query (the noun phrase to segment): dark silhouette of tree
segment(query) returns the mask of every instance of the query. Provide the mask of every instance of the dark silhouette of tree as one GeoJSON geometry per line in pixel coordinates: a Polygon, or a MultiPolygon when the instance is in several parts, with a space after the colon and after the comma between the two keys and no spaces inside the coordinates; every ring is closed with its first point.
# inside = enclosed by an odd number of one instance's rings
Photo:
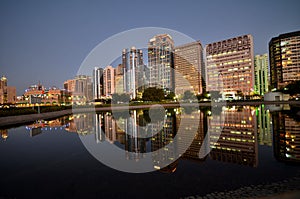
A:
{"type": "Polygon", "coordinates": [[[163,89],[158,88],[154,87],[149,87],[144,90],[143,95],[142,97],[143,101],[162,101],[164,98],[164,93],[163,89]]]}

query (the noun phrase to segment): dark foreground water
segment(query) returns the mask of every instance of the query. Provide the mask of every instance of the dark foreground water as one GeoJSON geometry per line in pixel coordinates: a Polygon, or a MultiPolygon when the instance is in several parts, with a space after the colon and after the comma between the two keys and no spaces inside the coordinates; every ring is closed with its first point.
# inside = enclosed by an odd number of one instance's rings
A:
{"type": "MultiPolygon", "coordinates": [[[[90,154],[84,146],[80,138],[92,135],[95,139],[95,143],[108,142],[114,144],[124,151],[124,157],[138,161],[143,158],[141,154],[156,151],[158,147],[163,147],[174,137],[182,119],[178,110],[165,111],[165,121],[162,132],[151,138],[135,139],[125,134],[123,129],[132,125],[131,118],[137,126],[150,122],[148,111],[141,111],[131,112],[129,118],[117,116],[113,117],[111,113],[89,114],[80,114],[68,116],[40,124],[23,126],[1,131],[2,138],[0,144],[0,198],[177,198],[194,195],[204,195],[208,193],[233,190],[245,186],[276,182],[298,176],[300,172],[299,162],[300,132],[300,124],[297,112],[285,111],[271,111],[261,107],[224,107],[220,112],[215,113],[210,110],[190,111],[188,116],[192,122],[196,115],[201,125],[196,131],[193,141],[182,156],[166,168],[159,170],[159,163],[153,158],[154,171],[145,173],[131,173],[115,170],[101,163],[90,154]],[[198,152],[205,136],[209,136],[208,143],[209,153],[200,157],[198,152]],[[218,141],[215,138],[216,130],[222,126],[218,141]],[[118,127],[118,122],[124,125],[122,129],[118,127]]],[[[178,143],[177,148],[185,146],[184,140],[183,143],[178,143]]]]}

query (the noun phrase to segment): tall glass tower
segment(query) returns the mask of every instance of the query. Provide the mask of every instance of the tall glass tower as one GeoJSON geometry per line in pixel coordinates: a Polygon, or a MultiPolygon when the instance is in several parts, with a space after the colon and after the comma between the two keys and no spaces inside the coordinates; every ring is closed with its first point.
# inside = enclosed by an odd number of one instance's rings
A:
{"type": "Polygon", "coordinates": [[[174,72],[173,67],[174,69],[173,58],[174,46],[174,42],[172,38],[169,34],[159,34],[150,39],[148,43],[148,65],[150,69],[150,86],[152,87],[156,87],[164,89],[165,91],[170,90],[174,90],[174,72]]]}

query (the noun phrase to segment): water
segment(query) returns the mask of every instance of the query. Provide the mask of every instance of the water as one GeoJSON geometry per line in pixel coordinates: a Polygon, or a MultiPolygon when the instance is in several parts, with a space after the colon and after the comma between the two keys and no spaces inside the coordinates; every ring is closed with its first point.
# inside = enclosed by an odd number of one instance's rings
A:
{"type": "MultiPolygon", "coordinates": [[[[219,109],[188,110],[170,109],[164,112],[143,110],[134,110],[124,113],[112,113],[108,112],[81,114],[76,114],[36,124],[1,130],[0,155],[1,160],[0,197],[7,198],[143,198],[178,198],[193,195],[203,195],[216,191],[227,191],[250,185],[269,183],[291,178],[298,175],[300,171],[299,160],[300,121],[297,109],[286,111],[279,107],[223,107],[219,109]],[[122,168],[121,159],[139,163],[150,157],[151,163],[149,167],[155,171],[144,173],[131,173],[119,171],[109,167],[99,161],[89,153],[83,142],[90,141],[92,146],[99,146],[108,143],[121,151],[120,162],[115,168],[122,168]],[[178,133],[180,128],[184,129],[183,134],[178,133]],[[197,120],[201,126],[196,128],[197,120]],[[124,131],[133,133],[128,135],[124,131]],[[158,151],[162,148],[166,152],[158,151]],[[175,143],[176,138],[181,137],[175,143]]],[[[111,156],[115,158],[115,152],[103,149],[99,152],[101,157],[111,156]]]]}

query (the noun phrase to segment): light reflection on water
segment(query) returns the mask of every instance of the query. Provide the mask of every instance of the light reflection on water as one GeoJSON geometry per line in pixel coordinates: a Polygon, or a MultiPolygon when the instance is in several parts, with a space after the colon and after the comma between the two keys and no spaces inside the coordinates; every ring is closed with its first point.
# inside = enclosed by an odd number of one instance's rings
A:
{"type": "MultiPolygon", "coordinates": [[[[299,149],[300,145],[300,130],[299,109],[294,108],[289,111],[279,111],[271,107],[262,106],[256,107],[247,106],[239,107],[223,107],[218,114],[211,115],[210,109],[189,112],[190,122],[194,125],[193,118],[200,118],[200,124],[198,128],[187,124],[184,128],[190,128],[195,131],[192,143],[187,146],[184,135],[173,149],[168,148],[168,158],[172,158],[176,150],[188,148],[179,159],[175,158],[169,166],[163,167],[162,163],[153,158],[153,167],[161,173],[172,173],[172,177],[162,177],[161,186],[169,180],[170,186],[174,187],[182,185],[181,195],[189,195],[227,189],[228,187],[237,187],[243,184],[250,184],[291,177],[300,171],[298,165],[288,163],[299,163],[300,159],[299,149]],[[206,187],[205,191],[198,187],[189,180],[196,181],[206,187]],[[200,150],[206,135],[209,139],[203,151],[200,150]],[[232,178],[232,184],[226,184],[228,178],[232,178]],[[210,182],[214,178],[218,178],[218,182],[210,182]],[[243,175],[245,179],[238,179],[239,175],[243,175]],[[220,129],[222,134],[217,136],[220,129]],[[189,179],[184,178],[189,175],[189,179]]],[[[0,168],[7,171],[0,182],[3,187],[8,187],[11,183],[19,179],[18,174],[20,170],[31,168],[52,173],[52,169],[45,165],[54,163],[54,166],[75,163],[70,160],[76,157],[80,161],[89,157],[77,136],[94,136],[94,143],[101,143],[106,141],[122,149],[127,160],[142,160],[146,152],[155,152],[159,149],[167,146],[175,136],[181,121],[180,110],[174,109],[166,109],[164,120],[152,122],[147,110],[131,110],[128,118],[121,114],[114,115],[109,112],[75,114],[48,121],[41,121],[37,123],[12,129],[1,129],[0,153],[3,161],[0,168]],[[143,133],[154,134],[150,137],[142,138],[124,133],[129,128],[133,128],[136,134],[143,133]],[[8,177],[14,173],[13,181],[8,177]],[[35,166],[38,162],[41,167],[35,166]]],[[[105,168],[106,173],[101,173],[101,176],[112,175],[120,176],[115,171],[105,168]]],[[[85,167],[91,164],[97,165],[91,156],[86,163],[85,167]]],[[[147,179],[155,179],[156,173],[145,174],[147,179]]],[[[84,163],[80,162],[73,168],[75,172],[79,172],[75,168],[84,163]]],[[[169,194],[174,190],[166,188],[165,192],[169,194]]],[[[147,189],[141,189],[137,192],[145,193],[147,189]]],[[[21,172],[20,177],[29,177],[21,172]]],[[[119,177],[111,177],[112,180],[119,180],[119,177]]],[[[76,183],[74,179],[69,182],[76,183]]],[[[155,154],[161,156],[166,154],[155,154]]],[[[158,159],[163,160],[165,156],[158,159]]],[[[65,175],[69,177],[68,171],[65,175]]],[[[102,170],[106,167],[102,165],[102,170]]]]}

